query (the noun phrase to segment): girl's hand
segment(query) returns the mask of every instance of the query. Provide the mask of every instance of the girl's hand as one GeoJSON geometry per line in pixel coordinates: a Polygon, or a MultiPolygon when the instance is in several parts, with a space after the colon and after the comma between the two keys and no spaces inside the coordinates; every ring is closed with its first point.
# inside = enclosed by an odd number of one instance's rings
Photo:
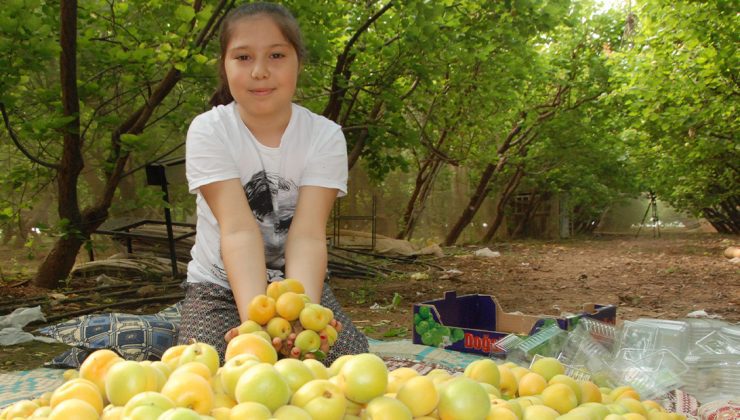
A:
{"type": "MultiPolygon", "coordinates": [[[[272,343],[276,350],[283,355],[287,356],[290,355],[283,350],[284,346],[288,348],[292,347],[293,341],[295,338],[296,334],[292,333],[284,345],[281,339],[277,337],[273,338],[272,343]],[[287,347],[289,343],[290,347],[287,347]]],[[[234,338],[239,335],[238,327],[234,327],[226,332],[224,338],[227,343],[231,341],[234,338]]]]}
{"type": "MultiPolygon", "coordinates": [[[[297,358],[301,358],[301,349],[294,346],[294,341],[298,333],[303,329],[298,325],[294,327],[294,332],[290,334],[286,340],[284,341],[277,337],[273,339],[273,344],[280,354],[286,357],[297,358]]],[[[331,349],[326,335],[320,335],[321,341],[320,350],[326,354],[331,349]]],[[[332,319],[329,324],[336,329],[339,334],[342,330],[342,323],[335,319],[332,319]]],[[[304,355],[304,358],[316,358],[313,354],[309,353],[304,355]]]]}
{"type": "Polygon", "coordinates": [[[226,332],[224,338],[227,343],[231,341],[231,339],[232,339],[238,335],[239,335],[238,328],[239,327],[234,327],[226,332]]]}
{"type": "MultiPolygon", "coordinates": [[[[289,335],[285,341],[281,340],[278,336],[272,339],[272,343],[278,353],[284,357],[300,358],[301,354],[301,349],[294,346],[294,342],[297,335],[302,329],[298,323],[294,327],[294,331],[289,335]]],[[[226,332],[224,338],[227,343],[239,334],[238,327],[234,327],[226,332]]],[[[327,336],[321,335],[320,337],[321,341],[320,350],[326,354],[330,349],[330,347],[327,336]]],[[[337,333],[341,333],[342,329],[342,323],[335,319],[332,319],[329,324],[336,329],[337,333]]],[[[304,358],[316,358],[313,354],[309,353],[304,356],[304,358]]]]}

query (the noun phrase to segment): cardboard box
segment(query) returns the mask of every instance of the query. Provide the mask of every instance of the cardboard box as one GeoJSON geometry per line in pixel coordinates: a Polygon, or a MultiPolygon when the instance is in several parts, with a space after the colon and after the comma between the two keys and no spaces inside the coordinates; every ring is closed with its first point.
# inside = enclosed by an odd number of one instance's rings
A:
{"type": "Polygon", "coordinates": [[[413,310],[414,317],[413,336],[413,343],[433,346],[453,350],[488,355],[503,356],[503,350],[495,346],[496,342],[509,334],[532,335],[543,326],[556,322],[561,329],[572,330],[580,318],[585,316],[612,324],[616,323],[616,305],[584,304],[581,313],[566,317],[558,317],[543,315],[514,314],[505,312],[494,296],[490,295],[475,294],[458,296],[455,291],[449,291],[444,293],[444,298],[415,304],[413,310]]]}

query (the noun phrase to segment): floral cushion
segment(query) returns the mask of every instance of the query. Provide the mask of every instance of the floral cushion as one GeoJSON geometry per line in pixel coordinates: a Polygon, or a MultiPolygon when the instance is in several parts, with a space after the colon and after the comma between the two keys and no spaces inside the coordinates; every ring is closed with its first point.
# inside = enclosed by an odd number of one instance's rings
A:
{"type": "Polygon", "coordinates": [[[178,303],[152,315],[138,315],[123,313],[109,313],[85,315],[39,329],[38,333],[48,336],[73,347],[73,348],[56,357],[46,365],[76,368],[89,354],[98,349],[111,349],[126,359],[139,361],[146,360],[159,360],[165,350],[176,343],[180,314],[180,304],[178,303]]]}

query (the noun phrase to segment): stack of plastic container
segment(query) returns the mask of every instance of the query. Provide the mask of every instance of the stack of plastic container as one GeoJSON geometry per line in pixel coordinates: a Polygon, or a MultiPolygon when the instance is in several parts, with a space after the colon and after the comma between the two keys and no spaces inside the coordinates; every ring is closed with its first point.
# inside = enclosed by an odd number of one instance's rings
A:
{"type": "Polygon", "coordinates": [[[645,352],[627,348],[619,349],[611,367],[612,371],[618,382],[631,385],[644,399],[656,399],[673,390],[681,387],[684,383],[683,376],[688,369],[685,363],[669,350],[662,349],[645,352]]]}
{"type": "Polygon", "coordinates": [[[522,343],[524,339],[523,337],[513,333],[512,333],[498,340],[495,345],[490,354],[490,356],[494,357],[502,353],[509,359],[513,360],[512,351],[522,343]]]}
{"type": "Polygon", "coordinates": [[[589,379],[600,386],[613,387],[630,384],[645,399],[657,399],[674,389],[681,389],[694,396],[702,403],[723,399],[740,398],[740,326],[713,319],[696,319],[670,320],[643,318],[633,321],[625,321],[618,327],[589,318],[582,318],[573,331],[565,332],[555,325],[549,326],[528,337],[509,335],[497,344],[505,353],[507,358],[521,364],[529,364],[539,357],[549,356],[558,358],[566,367],[567,373],[580,379],[589,379]]]}
{"type": "Polygon", "coordinates": [[[693,395],[702,403],[725,399],[739,398],[740,394],[740,326],[727,324],[712,320],[705,320],[687,320],[691,326],[691,339],[696,341],[689,347],[689,353],[685,359],[688,369],[683,379],[685,383],[684,390],[693,395]]]}
{"type": "Polygon", "coordinates": [[[590,380],[600,386],[613,387],[618,385],[617,380],[610,367],[613,360],[612,350],[616,342],[616,329],[613,325],[586,318],[580,320],[576,328],[569,333],[558,357],[562,362],[568,366],[590,372],[590,380]]]}
{"type": "Polygon", "coordinates": [[[518,339],[511,335],[505,337],[496,345],[506,351],[507,359],[515,361],[522,364],[528,364],[536,355],[552,357],[557,357],[567,337],[568,333],[560,328],[556,323],[542,328],[532,335],[522,339],[518,339]]]}
{"type": "Polygon", "coordinates": [[[676,357],[683,359],[687,354],[689,347],[689,334],[688,336],[689,325],[683,321],[668,320],[647,318],[639,318],[636,323],[655,327],[657,331],[654,348],[659,349],[666,349],[672,351],[676,357]]]}
{"type": "Polygon", "coordinates": [[[633,357],[640,357],[652,351],[656,348],[656,344],[658,340],[659,330],[657,326],[643,322],[624,321],[619,332],[619,341],[618,343],[619,349],[629,349],[629,354],[633,357]]]}
{"type": "Polygon", "coordinates": [[[619,345],[615,352],[615,356],[612,366],[613,373],[617,380],[623,383],[629,384],[638,391],[643,398],[654,399],[674,389],[680,388],[684,384],[683,377],[688,368],[682,360],[686,350],[686,333],[688,326],[683,322],[646,318],[642,318],[635,321],[625,321],[621,327],[619,345]]]}
{"type": "Polygon", "coordinates": [[[646,319],[635,321],[625,321],[620,327],[586,318],[581,320],[576,328],[569,333],[558,358],[568,366],[590,373],[592,381],[600,386],[614,387],[627,384],[632,386],[645,399],[656,399],[668,392],[682,386],[684,375],[688,369],[681,357],[676,355],[675,349],[687,347],[681,343],[685,338],[686,325],[680,322],[646,319]]]}
{"type": "Polygon", "coordinates": [[[683,320],[688,325],[688,330],[689,354],[701,354],[706,352],[699,347],[693,345],[697,343],[703,338],[711,333],[720,329],[728,325],[727,323],[719,320],[707,319],[688,318],[683,320]]]}

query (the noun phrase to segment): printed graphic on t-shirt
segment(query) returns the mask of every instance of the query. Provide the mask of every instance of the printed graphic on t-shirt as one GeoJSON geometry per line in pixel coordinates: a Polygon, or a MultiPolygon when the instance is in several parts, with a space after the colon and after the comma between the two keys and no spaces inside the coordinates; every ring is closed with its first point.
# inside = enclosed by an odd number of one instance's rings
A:
{"type": "MultiPolygon", "coordinates": [[[[295,182],[281,177],[274,173],[268,173],[264,170],[254,174],[250,180],[243,187],[244,191],[255,218],[260,226],[265,248],[265,257],[267,268],[284,269],[284,244],[295,210],[295,205],[298,188],[295,182]],[[275,212],[273,202],[277,205],[279,211],[275,212]],[[274,202],[273,195],[277,196],[274,202]]],[[[211,271],[217,278],[227,281],[225,269],[214,264],[211,271]]]]}
{"type": "Polygon", "coordinates": [[[263,170],[254,174],[252,178],[243,186],[249,204],[262,231],[267,267],[280,268],[284,265],[284,246],[289,227],[290,227],[295,209],[295,197],[298,191],[297,185],[291,180],[285,179],[274,173],[268,173],[263,170]],[[277,211],[275,211],[273,203],[277,204],[277,211]]]}

